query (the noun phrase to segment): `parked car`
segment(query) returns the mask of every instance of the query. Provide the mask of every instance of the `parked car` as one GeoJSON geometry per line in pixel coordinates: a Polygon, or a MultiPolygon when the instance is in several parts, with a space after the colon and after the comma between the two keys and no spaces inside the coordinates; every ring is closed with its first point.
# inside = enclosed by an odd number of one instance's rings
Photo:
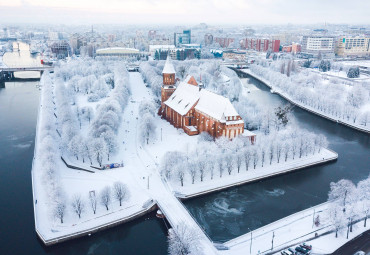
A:
{"type": "Polygon", "coordinates": [[[302,247],[309,250],[312,250],[312,245],[310,245],[303,243],[304,244],[300,245],[302,247]]]}
{"type": "Polygon", "coordinates": [[[289,255],[287,252],[283,251],[282,250],[281,255],[289,255]]]}
{"type": "Polygon", "coordinates": [[[294,249],[298,252],[304,254],[309,254],[307,253],[310,252],[305,249],[299,246],[298,246],[294,249]]]}
{"type": "Polygon", "coordinates": [[[354,255],[365,255],[365,252],[361,251],[357,251],[354,255]]]}
{"type": "Polygon", "coordinates": [[[288,249],[284,251],[287,253],[289,254],[287,255],[295,255],[295,253],[292,249],[288,248],[288,249]]]}

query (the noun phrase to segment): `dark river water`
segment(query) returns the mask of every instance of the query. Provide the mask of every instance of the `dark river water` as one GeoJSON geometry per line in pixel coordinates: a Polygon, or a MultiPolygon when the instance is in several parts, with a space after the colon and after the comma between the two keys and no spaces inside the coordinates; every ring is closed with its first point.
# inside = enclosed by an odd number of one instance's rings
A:
{"type": "MultiPolygon", "coordinates": [[[[0,88],[0,245],[0,255],[27,254],[129,254],[167,254],[166,229],[163,223],[152,214],[137,220],[93,235],[46,248],[38,239],[34,230],[31,178],[31,169],[34,146],[35,130],[39,97],[38,82],[7,82],[5,88],[0,88]]],[[[327,197],[330,182],[345,178],[358,182],[369,174],[370,156],[369,136],[315,116],[295,107],[293,114],[299,125],[314,132],[326,135],[330,143],[329,147],[339,153],[339,158],[336,162],[303,170],[298,172],[212,194],[185,202],[186,205],[213,240],[225,241],[248,232],[248,228],[255,229],[285,216],[325,201],[327,197]]],[[[250,96],[257,98],[262,104],[275,106],[284,101],[276,95],[270,94],[268,89],[252,78],[247,86],[251,91],[250,96]]]]}

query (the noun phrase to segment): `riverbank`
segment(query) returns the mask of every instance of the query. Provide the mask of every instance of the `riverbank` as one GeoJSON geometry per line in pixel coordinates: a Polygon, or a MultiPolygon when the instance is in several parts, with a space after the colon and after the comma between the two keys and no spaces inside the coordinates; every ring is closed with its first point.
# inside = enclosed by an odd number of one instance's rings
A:
{"type": "Polygon", "coordinates": [[[187,199],[197,197],[229,188],[270,178],[280,175],[286,174],[313,166],[336,160],[338,158],[338,154],[331,150],[322,148],[320,152],[314,155],[305,156],[301,158],[296,158],[295,160],[291,160],[287,162],[282,162],[278,164],[274,163],[273,165],[267,165],[263,168],[259,167],[258,169],[251,169],[247,171],[243,170],[238,174],[235,170],[231,176],[226,174],[221,178],[217,177],[217,173],[212,181],[198,182],[194,184],[188,184],[185,186],[180,186],[179,183],[172,183],[172,187],[177,197],[181,199],[187,199]]]}
{"type": "Polygon", "coordinates": [[[313,108],[305,105],[299,102],[297,102],[291,98],[285,93],[279,89],[275,88],[270,82],[263,78],[257,75],[248,69],[246,70],[240,70],[243,72],[260,81],[266,85],[268,87],[273,90],[273,93],[275,93],[279,95],[294,105],[295,105],[305,110],[332,121],[346,126],[366,133],[370,133],[370,127],[366,127],[361,125],[355,125],[349,122],[343,121],[339,119],[337,119],[332,116],[330,116],[321,112],[320,112],[313,108]]]}
{"type": "Polygon", "coordinates": [[[335,233],[331,224],[326,222],[328,209],[330,204],[326,202],[288,216],[248,233],[224,243],[229,249],[220,253],[232,255],[245,253],[251,249],[251,254],[280,254],[279,252],[290,247],[294,248],[297,245],[306,242],[312,246],[312,252],[316,254],[331,254],[340,247],[362,233],[370,229],[370,226],[363,227],[363,220],[361,220],[353,226],[354,229],[347,240],[345,233],[347,227],[340,229],[338,238],[335,238],[335,233]],[[317,225],[314,224],[314,220],[317,216],[320,219],[317,225]],[[251,243],[252,236],[252,245],[251,243]]]}

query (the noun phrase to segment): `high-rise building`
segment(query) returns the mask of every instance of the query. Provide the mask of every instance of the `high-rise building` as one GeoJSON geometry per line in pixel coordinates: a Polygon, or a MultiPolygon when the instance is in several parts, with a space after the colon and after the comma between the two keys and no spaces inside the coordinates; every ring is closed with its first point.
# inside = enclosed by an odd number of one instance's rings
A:
{"type": "Polygon", "coordinates": [[[179,47],[183,44],[190,44],[191,42],[191,30],[183,30],[183,32],[181,33],[174,33],[174,43],[176,47],[179,47]]]}
{"type": "Polygon", "coordinates": [[[369,56],[370,54],[370,36],[342,36],[338,38],[336,50],[335,53],[339,56],[345,57],[352,56],[359,56],[357,57],[365,56],[369,56]]]}

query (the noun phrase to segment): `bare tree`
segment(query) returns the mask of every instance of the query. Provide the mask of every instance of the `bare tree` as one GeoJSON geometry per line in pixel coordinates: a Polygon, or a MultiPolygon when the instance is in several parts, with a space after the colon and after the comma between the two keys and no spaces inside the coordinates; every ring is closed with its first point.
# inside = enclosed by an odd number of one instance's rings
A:
{"type": "Polygon", "coordinates": [[[277,163],[281,162],[280,161],[280,158],[282,150],[282,145],[278,140],[276,143],[275,149],[276,148],[277,163]]]}
{"type": "Polygon", "coordinates": [[[96,191],[90,191],[89,196],[90,205],[92,209],[94,214],[96,214],[97,204],[97,198],[95,192],[96,191]]]}
{"type": "Polygon", "coordinates": [[[178,178],[180,181],[182,187],[184,183],[184,178],[185,172],[183,167],[178,166],[177,169],[176,173],[177,173],[178,178]]]}
{"type": "Polygon", "coordinates": [[[183,222],[176,226],[176,229],[169,229],[168,243],[169,243],[168,247],[168,251],[170,255],[181,255],[196,254],[200,254],[200,235],[195,229],[191,229],[183,222]]]}
{"type": "Polygon", "coordinates": [[[259,160],[259,156],[258,152],[256,148],[254,148],[252,153],[253,157],[253,165],[254,169],[255,169],[257,165],[259,160]]]}
{"type": "Polygon", "coordinates": [[[297,141],[298,143],[297,139],[293,139],[292,142],[291,146],[292,158],[294,161],[295,157],[297,150],[297,141]]]}
{"type": "Polygon", "coordinates": [[[213,179],[214,173],[214,166],[215,166],[213,161],[212,160],[208,160],[207,163],[207,167],[209,172],[211,176],[211,180],[213,179]]]}
{"type": "Polygon", "coordinates": [[[188,170],[190,174],[192,180],[192,184],[194,184],[197,171],[197,167],[196,164],[192,163],[194,162],[189,162],[188,166],[188,170]]]}
{"type": "Polygon", "coordinates": [[[246,167],[246,171],[248,171],[249,166],[251,158],[251,153],[249,149],[250,148],[246,148],[244,152],[244,160],[246,167]]]}
{"type": "Polygon", "coordinates": [[[199,171],[201,182],[203,182],[204,177],[206,169],[206,161],[204,157],[202,156],[204,155],[199,155],[199,157],[197,161],[199,171]]]}
{"type": "Polygon", "coordinates": [[[289,142],[285,142],[283,146],[283,149],[285,161],[286,162],[288,158],[290,149],[290,145],[289,142]]]}
{"type": "Polygon", "coordinates": [[[54,212],[53,212],[55,217],[59,219],[60,219],[61,223],[63,223],[63,220],[65,215],[65,211],[66,207],[65,202],[62,198],[61,200],[57,201],[54,208],[54,212]]]}
{"type": "Polygon", "coordinates": [[[264,166],[265,156],[266,152],[264,147],[261,146],[260,148],[261,154],[261,166],[263,167],[264,166]]]}
{"type": "Polygon", "coordinates": [[[370,211],[370,175],[367,179],[360,181],[357,185],[357,193],[359,197],[358,198],[359,201],[362,206],[362,211],[365,217],[364,218],[364,227],[366,227],[367,218],[368,218],[370,211]]]}
{"type": "Polygon", "coordinates": [[[271,143],[269,147],[269,152],[270,166],[272,163],[272,161],[274,153],[274,143],[271,143]]]}
{"type": "Polygon", "coordinates": [[[229,174],[230,176],[233,169],[233,165],[234,165],[233,159],[231,155],[228,155],[225,157],[226,167],[229,174]]]}
{"type": "Polygon", "coordinates": [[[118,182],[115,182],[113,186],[114,194],[115,198],[119,201],[121,207],[122,204],[122,201],[126,199],[128,195],[128,190],[126,185],[121,182],[117,181],[118,182]]]}
{"type": "Polygon", "coordinates": [[[84,203],[80,195],[75,195],[73,198],[72,202],[72,206],[74,211],[79,217],[80,218],[81,218],[81,214],[84,210],[84,203]]]}
{"type": "Polygon", "coordinates": [[[218,166],[220,177],[221,179],[222,175],[224,168],[223,169],[224,165],[224,158],[222,154],[220,155],[219,156],[217,160],[218,166]]]}
{"type": "Polygon", "coordinates": [[[235,162],[236,160],[237,170],[239,174],[242,163],[243,157],[243,152],[239,151],[240,152],[236,152],[236,158],[235,162]]]}
{"type": "Polygon", "coordinates": [[[102,205],[106,207],[107,211],[109,210],[109,206],[111,202],[111,191],[110,187],[106,186],[108,187],[106,187],[101,191],[101,195],[100,197],[101,201],[100,201],[102,205]]]}

